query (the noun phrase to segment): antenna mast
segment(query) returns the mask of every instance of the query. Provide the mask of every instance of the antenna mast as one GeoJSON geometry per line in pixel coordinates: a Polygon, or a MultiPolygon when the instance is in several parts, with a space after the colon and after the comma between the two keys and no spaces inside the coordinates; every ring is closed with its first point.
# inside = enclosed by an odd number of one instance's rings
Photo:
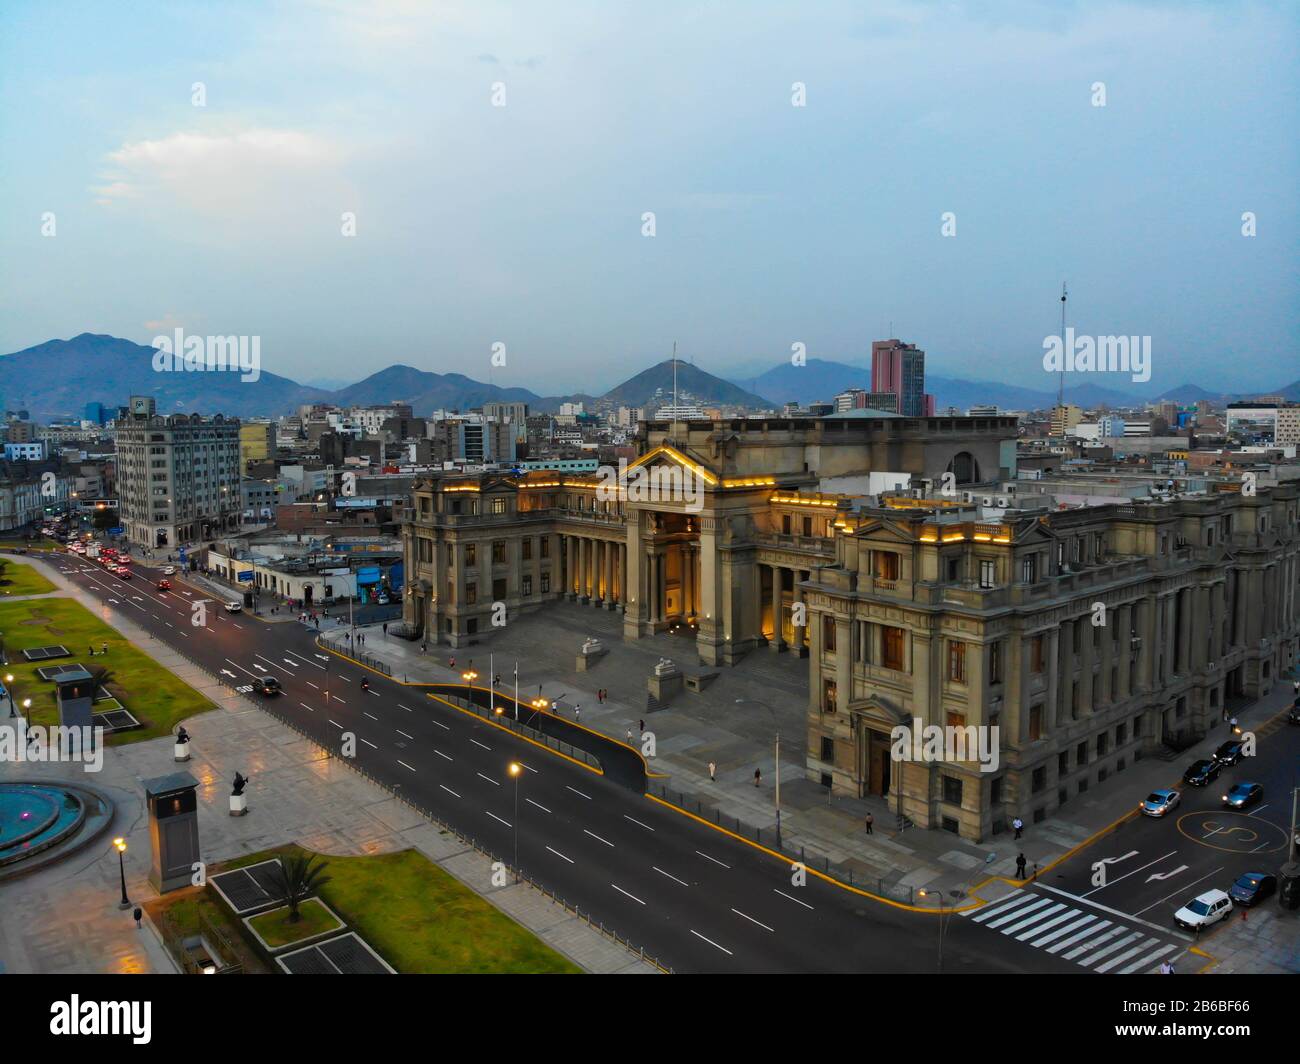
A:
{"type": "Polygon", "coordinates": [[[1060,298],[1061,308],[1061,331],[1060,335],[1062,347],[1062,358],[1058,389],[1058,412],[1061,419],[1062,429],[1062,437],[1066,436],[1066,429],[1063,396],[1064,396],[1065,370],[1066,360],[1064,347],[1066,342],[1066,315],[1067,291],[1066,282],[1062,283],[1062,294],[1060,298]]]}
{"type": "Polygon", "coordinates": [[[674,340],[672,355],[673,377],[673,393],[674,421],[678,420],[678,413],[677,409],[678,405],[677,366],[677,344],[674,340]]]}

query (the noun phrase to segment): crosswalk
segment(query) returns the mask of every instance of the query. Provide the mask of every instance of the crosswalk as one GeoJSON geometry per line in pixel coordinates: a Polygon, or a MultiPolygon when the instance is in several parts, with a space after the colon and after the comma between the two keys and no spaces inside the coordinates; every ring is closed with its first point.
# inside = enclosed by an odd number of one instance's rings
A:
{"type": "Polygon", "coordinates": [[[1074,896],[1045,894],[1019,888],[981,908],[963,913],[970,920],[1096,973],[1131,974],[1147,972],[1164,961],[1174,961],[1186,948],[1186,942],[1173,930],[1161,936],[1142,926],[1133,926],[1106,910],[1094,911],[1068,903],[1074,896]]]}

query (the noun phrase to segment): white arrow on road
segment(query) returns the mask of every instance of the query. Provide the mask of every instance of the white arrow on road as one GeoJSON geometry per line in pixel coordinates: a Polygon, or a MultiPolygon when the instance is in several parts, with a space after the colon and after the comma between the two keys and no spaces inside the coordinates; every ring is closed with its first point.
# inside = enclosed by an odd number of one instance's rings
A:
{"type": "Polygon", "coordinates": [[[1120,857],[1110,858],[1105,858],[1098,862],[1099,863],[1108,865],[1118,863],[1131,857],[1137,855],[1139,851],[1134,850],[1120,857]]]}
{"type": "Polygon", "coordinates": [[[262,665],[260,663],[254,662],[253,667],[258,669],[263,672],[269,671],[262,665]]]}
{"type": "Polygon", "coordinates": [[[1182,865],[1177,868],[1167,873],[1152,873],[1145,882],[1160,881],[1167,880],[1187,869],[1190,866],[1182,865]]]}
{"type": "Polygon", "coordinates": [[[328,655],[314,654],[314,656],[321,660],[328,662],[330,660],[328,655]]]}
{"type": "Polygon", "coordinates": [[[221,674],[228,676],[232,678],[238,678],[235,673],[234,673],[224,668],[220,670],[221,674]]]}

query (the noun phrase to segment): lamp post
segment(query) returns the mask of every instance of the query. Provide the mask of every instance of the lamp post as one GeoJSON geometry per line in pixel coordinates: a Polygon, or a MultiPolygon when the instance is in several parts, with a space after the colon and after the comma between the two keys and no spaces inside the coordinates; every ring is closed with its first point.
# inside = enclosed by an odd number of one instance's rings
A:
{"type": "Polygon", "coordinates": [[[519,822],[519,778],[522,772],[521,764],[512,761],[509,766],[509,773],[514,779],[515,784],[514,791],[514,816],[513,820],[514,836],[514,863],[517,884],[520,878],[519,873],[518,850],[519,822]]]}
{"type": "Polygon", "coordinates": [[[17,716],[12,687],[14,681],[14,677],[11,673],[4,676],[6,693],[8,698],[10,711],[9,715],[12,719],[17,716]]]}
{"type": "MultiPolygon", "coordinates": [[[[945,913],[943,892],[939,890],[928,891],[923,889],[917,892],[919,897],[924,898],[932,896],[937,900],[939,909],[939,939],[938,972],[942,971],[945,924],[945,913]]],[[[961,896],[961,892],[953,891],[951,895],[955,898],[961,896]]]]}
{"type": "Polygon", "coordinates": [[[119,904],[119,909],[124,910],[129,909],[132,904],[128,898],[125,880],[124,863],[124,855],[127,849],[127,844],[125,838],[120,837],[113,839],[113,844],[119,855],[119,864],[121,888],[121,900],[119,904]]]}

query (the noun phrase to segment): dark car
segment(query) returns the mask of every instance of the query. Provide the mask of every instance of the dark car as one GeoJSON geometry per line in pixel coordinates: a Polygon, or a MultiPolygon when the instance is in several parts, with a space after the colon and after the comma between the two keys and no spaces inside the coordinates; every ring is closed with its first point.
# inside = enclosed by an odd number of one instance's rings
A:
{"type": "Polygon", "coordinates": [[[1187,768],[1182,779],[1191,786],[1205,786],[1218,777],[1221,767],[1217,761],[1212,759],[1200,759],[1187,768]]]}
{"type": "Polygon", "coordinates": [[[1276,893],[1277,881],[1273,875],[1256,872],[1250,872],[1244,874],[1235,881],[1228,892],[1235,904],[1249,907],[1276,893]]]}
{"type": "Polygon", "coordinates": [[[1234,784],[1222,798],[1223,805],[1227,808],[1234,809],[1243,809],[1252,805],[1262,799],[1263,795],[1262,784],[1243,782],[1234,784]]]}
{"type": "Polygon", "coordinates": [[[1293,704],[1288,714],[1288,722],[1292,724],[1300,724],[1300,699],[1297,699],[1293,704]]]}
{"type": "Polygon", "coordinates": [[[1229,740],[1219,746],[1213,756],[1215,761],[1224,766],[1233,765],[1237,763],[1243,755],[1244,743],[1240,740],[1229,740]]]}
{"type": "Polygon", "coordinates": [[[258,676],[254,683],[254,689],[264,695],[275,695],[281,693],[282,689],[281,682],[276,678],[268,675],[258,676]]]}

